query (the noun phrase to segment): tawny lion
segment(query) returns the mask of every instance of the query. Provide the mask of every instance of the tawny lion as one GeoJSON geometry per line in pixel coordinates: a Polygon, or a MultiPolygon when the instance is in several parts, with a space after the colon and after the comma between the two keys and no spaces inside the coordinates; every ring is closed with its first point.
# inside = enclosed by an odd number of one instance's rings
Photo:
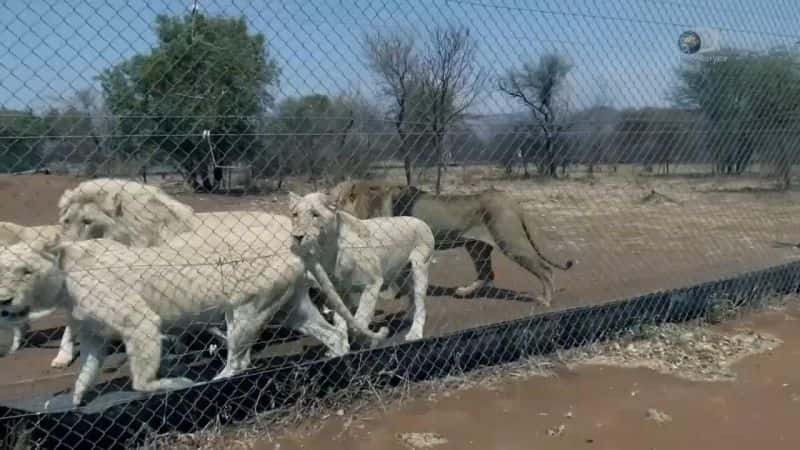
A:
{"type": "Polygon", "coordinates": [[[554,262],[542,254],[532,238],[532,227],[527,223],[520,207],[505,193],[493,189],[474,194],[460,195],[435,195],[415,187],[377,181],[373,182],[365,181],[360,182],[346,181],[336,186],[331,192],[339,207],[362,219],[384,216],[413,216],[427,223],[436,237],[436,249],[441,250],[464,247],[472,259],[478,278],[469,285],[460,287],[456,291],[457,296],[472,296],[477,290],[492,284],[495,276],[491,264],[491,252],[496,248],[539,279],[543,286],[543,295],[537,298],[544,306],[550,306],[554,292],[554,267],[566,271],[575,265],[574,260],[567,260],[563,265],[554,262]]]}

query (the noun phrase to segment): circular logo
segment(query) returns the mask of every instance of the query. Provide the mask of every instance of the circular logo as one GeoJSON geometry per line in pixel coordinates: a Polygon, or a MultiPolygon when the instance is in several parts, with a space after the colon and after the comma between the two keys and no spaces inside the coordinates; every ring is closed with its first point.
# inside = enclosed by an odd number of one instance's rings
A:
{"type": "Polygon", "coordinates": [[[680,36],[678,40],[678,44],[680,51],[686,54],[691,54],[695,53],[700,50],[701,46],[701,40],[699,34],[693,31],[684,31],[680,36]]]}

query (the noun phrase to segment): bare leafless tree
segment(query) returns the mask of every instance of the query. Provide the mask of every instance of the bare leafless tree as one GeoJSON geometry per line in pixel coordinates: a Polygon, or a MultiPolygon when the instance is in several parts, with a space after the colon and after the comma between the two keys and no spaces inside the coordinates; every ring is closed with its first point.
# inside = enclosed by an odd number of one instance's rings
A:
{"type": "Polygon", "coordinates": [[[370,69],[381,79],[384,94],[393,100],[392,119],[401,141],[407,185],[412,185],[412,169],[415,147],[433,148],[437,167],[436,191],[440,192],[444,136],[448,129],[463,118],[464,113],[472,106],[482,90],[486,78],[483,71],[476,63],[477,44],[470,36],[468,29],[456,27],[438,27],[432,31],[424,47],[418,48],[414,37],[401,33],[368,35],[364,41],[370,69]]]}
{"type": "Polygon", "coordinates": [[[436,193],[440,193],[443,162],[443,144],[446,131],[463,118],[464,113],[471,107],[482,92],[486,78],[485,73],[476,63],[477,42],[470,37],[469,29],[457,27],[442,27],[434,30],[422,59],[422,74],[420,78],[421,90],[426,99],[416,106],[426,109],[419,116],[426,117],[435,153],[435,159],[437,166],[436,193]]]}
{"type": "Polygon", "coordinates": [[[377,34],[367,35],[365,39],[365,48],[370,69],[379,77],[383,86],[383,93],[392,99],[393,105],[391,113],[394,124],[400,140],[403,156],[406,181],[409,186],[412,182],[412,164],[411,145],[407,140],[409,124],[409,104],[419,87],[420,63],[415,47],[415,39],[410,35],[401,33],[377,34]]]}
{"type": "Polygon", "coordinates": [[[511,69],[498,83],[499,90],[522,103],[530,112],[537,127],[541,130],[544,141],[544,166],[548,175],[557,177],[557,161],[554,152],[554,145],[559,131],[558,118],[559,108],[558,95],[572,66],[565,58],[556,54],[547,54],[540,57],[539,61],[524,63],[520,69],[511,69]]]}

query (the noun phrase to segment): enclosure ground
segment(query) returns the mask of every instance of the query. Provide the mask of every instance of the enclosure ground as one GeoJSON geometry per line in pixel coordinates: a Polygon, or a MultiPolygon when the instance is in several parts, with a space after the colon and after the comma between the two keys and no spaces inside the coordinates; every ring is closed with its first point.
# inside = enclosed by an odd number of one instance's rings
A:
{"type": "Polygon", "coordinates": [[[357,450],[462,449],[522,450],[539,449],[649,450],[688,449],[725,450],[765,448],[775,450],[800,448],[800,333],[800,308],[794,305],[784,309],[764,311],[712,328],[724,332],[734,333],[744,328],[776,336],[784,342],[770,352],[747,357],[731,366],[737,376],[734,381],[703,382],[687,380],[645,369],[629,369],[601,366],[580,366],[571,370],[557,366],[552,377],[537,377],[451,392],[439,392],[434,398],[418,398],[382,412],[379,408],[331,417],[315,430],[299,429],[272,440],[264,439],[245,446],[253,449],[318,450],[337,448],[357,450]]]}
{"type": "MultiPolygon", "coordinates": [[[[497,290],[482,293],[475,299],[455,299],[445,292],[427,297],[428,321],[424,332],[429,336],[531,315],[546,311],[597,303],[661,289],[685,286],[779,264],[799,258],[800,251],[790,248],[773,248],[773,241],[800,241],[796,220],[800,213],[800,193],[769,191],[767,182],[759,178],[667,177],[639,177],[620,169],[619,175],[601,174],[592,179],[542,180],[511,180],[494,178],[492,169],[472,168],[449,175],[445,182],[446,192],[467,192],[493,187],[507,192],[529,213],[537,244],[552,260],[576,259],[578,264],[568,272],[556,272],[557,292],[551,309],[525,299],[503,299],[511,296],[538,291],[541,287],[534,277],[495,251],[494,256],[497,290]]],[[[58,175],[0,176],[0,219],[27,225],[55,224],[57,217],[56,202],[65,189],[76,185],[82,180],[58,175]]],[[[55,354],[57,341],[23,348],[20,352],[0,359],[0,401],[12,400],[71,387],[75,378],[76,364],[65,370],[49,368],[49,361],[55,354]]],[[[286,193],[234,196],[169,191],[200,212],[244,209],[258,211],[286,212],[286,193]]],[[[449,288],[468,283],[476,275],[465,251],[459,249],[437,253],[431,274],[432,286],[449,288]]],[[[311,188],[304,180],[288,180],[288,187],[303,194],[311,188]]],[[[63,324],[56,316],[35,323],[37,329],[63,324]]],[[[394,305],[380,305],[385,312],[404,307],[401,301],[394,305]]],[[[125,374],[124,370],[103,375],[105,379],[125,374]]]]}

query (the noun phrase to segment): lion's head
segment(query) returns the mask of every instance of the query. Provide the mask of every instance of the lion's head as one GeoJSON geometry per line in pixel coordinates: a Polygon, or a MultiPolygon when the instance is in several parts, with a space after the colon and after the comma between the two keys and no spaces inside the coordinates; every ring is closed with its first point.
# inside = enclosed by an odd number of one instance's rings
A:
{"type": "Polygon", "coordinates": [[[27,321],[31,311],[43,309],[54,306],[62,287],[63,278],[59,277],[57,270],[61,253],[59,249],[52,243],[32,245],[27,243],[18,243],[10,246],[0,247],[0,321],[10,325],[14,325],[27,321]]]}
{"type": "Polygon", "coordinates": [[[360,219],[367,219],[372,217],[387,216],[391,216],[391,208],[392,196],[395,191],[402,188],[402,186],[383,182],[362,182],[344,181],[336,186],[332,191],[337,207],[351,214],[360,219]]]}
{"type": "Polygon", "coordinates": [[[179,233],[189,231],[189,224],[194,214],[192,208],[174,199],[157,187],[126,180],[104,178],[83,182],[74,189],[65,191],[58,203],[62,239],[70,241],[105,238],[111,239],[130,246],[145,247],[159,244],[179,233]]]}
{"type": "Polygon", "coordinates": [[[324,193],[313,193],[301,196],[290,191],[289,195],[292,226],[291,233],[296,244],[303,250],[307,252],[313,252],[323,235],[335,232],[337,215],[330,197],[324,193]]]}

